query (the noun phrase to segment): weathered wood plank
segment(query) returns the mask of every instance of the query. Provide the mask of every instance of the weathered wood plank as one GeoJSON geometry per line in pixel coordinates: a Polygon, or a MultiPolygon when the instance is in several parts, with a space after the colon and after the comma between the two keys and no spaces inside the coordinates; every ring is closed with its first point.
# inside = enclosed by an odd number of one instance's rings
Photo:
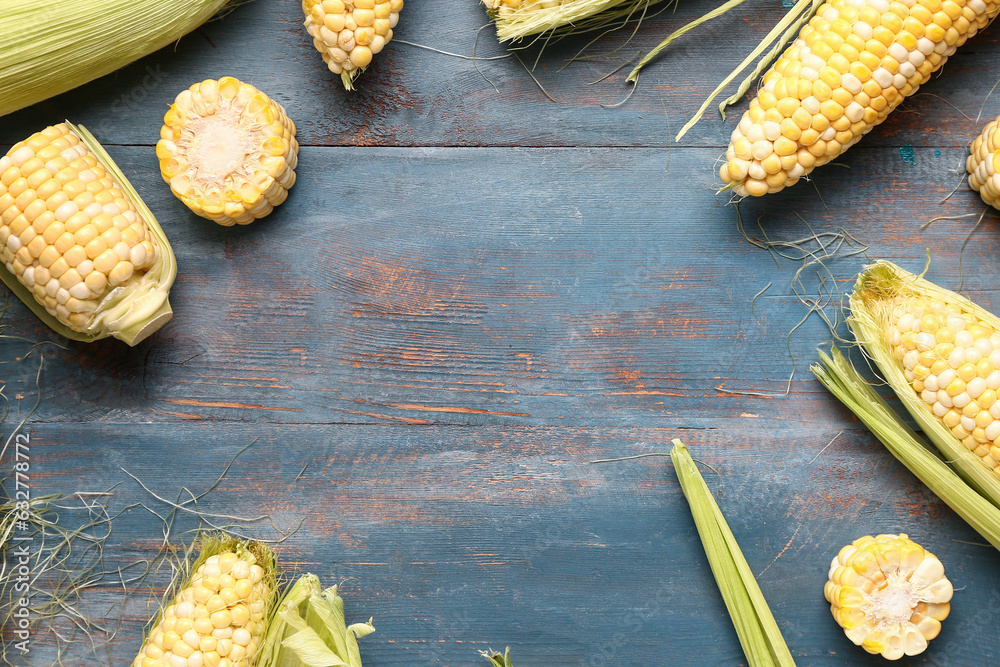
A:
{"type": "MultiPolygon", "coordinates": [[[[243,229],[223,229],[191,215],[159,179],[151,149],[117,147],[112,151],[160,218],[177,252],[181,272],[171,297],[176,317],[165,329],[134,351],[113,340],[52,351],[51,386],[39,415],[46,420],[252,420],[292,422],[574,424],[642,423],[644,419],[711,420],[749,412],[767,419],[783,414],[788,401],[740,394],[746,391],[782,395],[796,360],[794,399],[805,422],[816,417],[816,387],[804,373],[828,331],[813,317],[791,337],[791,358],[784,339],[807,312],[789,285],[798,263],[775,260],[739,235],[734,208],[712,194],[711,151],[677,148],[668,155],[660,150],[396,149],[304,149],[300,180],[289,200],[272,217],[243,229]]],[[[921,231],[932,215],[979,214],[982,204],[966,187],[939,206],[953,179],[941,175],[958,151],[915,150],[914,164],[902,163],[897,152],[860,149],[844,160],[849,169],[830,168],[815,179],[829,210],[809,183],[741,208],[748,233],[762,238],[758,217],[770,238],[789,240],[840,227],[870,245],[869,258],[887,257],[918,271],[932,249],[931,279],[957,288],[961,245],[976,218],[937,222],[921,231]],[[859,171],[874,175],[870,186],[851,187],[859,171]]],[[[988,222],[975,233],[963,254],[966,290],[987,307],[996,307],[994,261],[998,231],[988,222]]],[[[829,264],[839,290],[846,290],[865,259],[861,256],[829,264]]],[[[20,332],[36,338],[55,338],[19,306],[13,310],[20,332]]],[[[818,282],[810,271],[804,281],[814,291],[818,282]]]]}
{"type": "MultiPolygon", "coordinates": [[[[205,511],[242,515],[271,514],[282,527],[306,517],[302,530],[277,549],[284,567],[316,572],[331,582],[349,578],[345,594],[349,618],[374,616],[377,633],[364,643],[365,665],[476,665],[475,649],[512,643],[520,665],[742,664],[740,650],[704,558],[685,503],[666,458],[591,465],[594,458],[668,449],[671,437],[683,436],[696,456],[719,471],[706,473],[800,665],[876,665],[848,641],[830,618],[821,590],[830,560],[840,545],[870,531],[905,531],[942,557],[957,588],[953,612],[929,657],[908,664],[982,665],[1000,658],[990,642],[970,643],[967,638],[989,636],[992,619],[981,611],[995,603],[999,584],[993,550],[967,544],[981,540],[890,457],[865,431],[845,430],[829,448],[822,449],[843,426],[832,419],[805,435],[742,420],[720,420],[715,429],[635,428],[561,429],[513,427],[297,426],[190,423],[170,429],[145,424],[32,424],[35,493],[93,491],[115,486],[111,509],[155,501],[118,468],[125,467],[161,496],[175,498],[182,484],[195,491],[208,487],[242,446],[259,437],[200,506],[205,511]]],[[[117,518],[108,557],[116,565],[155,555],[160,523],[138,507],[117,518]]],[[[140,595],[126,611],[124,627],[110,649],[110,664],[125,664],[139,643],[146,599],[140,595]]],[[[114,591],[95,591],[93,599],[115,599],[114,591]]]]}
{"type": "MultiPolygon", "coordinates": [[[[612,56],[573,64],[559,71],[584,43],[576,39],[551,45],[537,61],[534,74],[558,103],[549,100],[515,59],[470,62],[398,42],[413,42],[454,53],[492,56],[504,53],[489,28],[476,33],[487,21],[483,6],[477,1],[422,0],[405,5],[393,44],[377,59],[353,95],[347,96],[336,78],[328,72],[301,26],[300,0],[255,0],[160,52],[103,79],[0,121],[0,142],[14,143],[40,128],[67,118],[90,127],[103,142],[115,144],[155,144],[164,113],[178,92],[203,79],[231,75],[250,80],[287,106],[305,145],[466,146],[666,146],[709,93],[773,26],[785,12],[780,2],[755,0],[708,24],[676,43],[645,73],[635,94],[621,108],[603,108],[622,100],[631,88],[623,83],[627,69],[598,84],[590,85],[639,53],[648,51],[670,32],[720,4],[712,0],[683,0],[676,9],[648,19],[626,46],[630,29],[600,39],[590,53],[614,52],[612,56]]],[[[996,29],[988,29],[951,58],[944,74],[925,85],[925,96],[914,98],[863,142],[866,147],[905,146],[957,147],[966,145],[1000,108],[995,97],[985,104],[985,119],[977,124],[961,115],[977,116],[993,82],[982,74],[993,70],[1000,52],[996,29]]],[[[726,143],[737,117],[721,123],[713,108],[704,121],[683,139],[683,145],[719,148],[726,143]]],[[[535,50],[522,56],[526,64],[536,63],[535,50]]]]}

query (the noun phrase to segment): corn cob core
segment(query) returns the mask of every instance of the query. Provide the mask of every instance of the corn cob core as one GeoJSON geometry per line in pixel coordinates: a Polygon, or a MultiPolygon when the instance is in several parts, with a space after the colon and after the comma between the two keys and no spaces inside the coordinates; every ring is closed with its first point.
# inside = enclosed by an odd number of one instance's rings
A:
{"type": "Polygon", "coordinates": [[[156,150],[162,175],[176,196],[194,212],[221,225],[248,224],[267,215],[287,198],[288,191],[294,184],[298,150],[295,125],[287,116],[284,108],[254,87],[231,77],[224,77],[218,80],[206,80],[180,93],[166,114],[156,150]]]}
{"type": "Polygon", "coordinates": [[[403,0],[302,0],[306,31],[313,37],[315,46],[332,72],[340,75],[347,90],[353,89],[352,80],[369,65],[375,54],[379,53],[392,38],[394,28],[397,24],[403,0]]]}
{"type": "Polygon", "coordinates": [[[955,304],[936,298],[926,298],[902,289],[880,303],[885,338],[902,369],[907,381],[929,410],[972,452],[1000,476],[1000,352],[1000,334],[991,325],[955,304]]]}
{"type": "Polygon", "coordinates": [[[832,561],[824,592],[834,618],[852,641],[870,653],[894,660],[906,655],[916,655],[927,649],[927,643],[939,634],[942,622],[949,614],[953,588],[939,559],[908,538],[907,534],[865,536],[844,547],[832,561]]]}
{"type": "Polygon", "coordinates": [[[733,131],[720,176],[739,196],[760,196],[783,189],[845,151],[880,122],[943,65],[947,57],[995,16],[999,5],[992,0],[830,0],[822,5],[794,41],[764,76],[762,88],[733,131]]]}
{"type": "Polygon", "coordinates": [[[74,331],[84,331],[92,322],[104,298],[115,288],[141,280],[143,274],[158,261],[161,249],[131,200],[97,158],[64,123],[48,128],[15,145],[0,161],[0,260],[50,314],[74,331]]]}
{"type": "Polygon", "coordinates": [[[160,621],[133,662],[131,667],[248,667],[252,665],[266,627],[269,598],[273,595],[265,570],[250,553],[222,552],[209,557],[195,571],[189,583],[164,610],[160,621]]]}
{"type": "Polygon", "coordinates": [[[983,201],[995,208],[1000,208],[1000,178],[997,174],[1000,166],[1000,116],[989,123],[971,145],[970,154],[967,160],[968,181],[971,188],[978,191],[983,201]]]}

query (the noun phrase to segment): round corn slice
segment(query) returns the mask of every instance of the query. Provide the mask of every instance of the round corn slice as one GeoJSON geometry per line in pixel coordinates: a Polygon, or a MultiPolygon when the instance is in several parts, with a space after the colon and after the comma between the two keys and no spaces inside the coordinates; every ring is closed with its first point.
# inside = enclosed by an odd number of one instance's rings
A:
{"type": "Polygon", "coordinates": [[[921,653],[940,632],[942,622],[949,614],[953,588],[939,559],[908,538],[906,534],[861,537],[844,548],[833,558],[824,592],[835,620],[844,630],[848,638],[868,652],[892,660],[921,653]]]}
{"type": "Polygon", "coordinates": [[[176,275],[176,260],[159,224],[113,161],[85,128],[66,123],[49,127],[14,146],[0,161],[0,260],[6,268],[0,277],[43,321],[59,333],[74,340],[91,341],[112,335],[133,346],[161,327],[173,314],[167,297],[176,275]]]}
{"type": "Polygon", "coordinates": [[[254,542],[244,543],[229,537],[207,540],[189,578],[161,612],[160,617],[133,662],[131,667],[252,667],[277,596],[276,564],[273,552],[266,545],[254,542]]]}
{"type": "Polygon", "coordinates": [[[205,80],[180,93],[166,114],[156,150],[162,175],[176,196],[195,213],[221,225],[248,224],[267,215],[287,198],[288,190],[294,185],[298,151],[295,124],[287,116],[284,108],[254,87],[231,77],[224,77],[218,80],[205,80]]]}
{"type": "Polygon", "coordinates": [[[1000,208],[1000,176],[997,171],[1000,166],[1000,116],[986,125],[982,132],[972,143],[970,147],[970,154],[967,160],[968,181],[971,188],[979,193],[984,202],[995,208],[1000,208]]]}
{"type": "Polygon", "coordinates": [[[340,75],[346,90],[353,90],[353,79],[370,64],[374,55],[379,53],[392,38],[394,28],[397,24],[403,0],[303,0],[302,6],[306,17],[304,24],[308,32],[313,38],[315,46],[332,72],[340,75]]]}

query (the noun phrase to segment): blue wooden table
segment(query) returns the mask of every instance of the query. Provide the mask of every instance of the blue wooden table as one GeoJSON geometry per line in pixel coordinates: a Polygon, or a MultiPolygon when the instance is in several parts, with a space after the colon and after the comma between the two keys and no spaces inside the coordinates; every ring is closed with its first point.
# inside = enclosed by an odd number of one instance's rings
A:
{"type": "MultiPolygon", "coordinates": [[[[149,492],[174,500],[182,488],[207,489],[247,444],[200,508],[209,513],[270,517],[280,527],[303,525],[276,548],[282,567],[343,584],[349,622],[373,616],[377,632],[361,643],[366,667],[485,664],[477,651],[510,645],[517,667],[746,664],[668,458],[592,464],[597,459],[664,451],[680,436],[699,459],[799,665],[879,665],[836,627],[822,593],[830,560],[842,546],[865,534],[903,531],[937,554],[957,590],[943,632],[926,653],[901,665],[985,665],[1000,662],[996,620],[1000,597],[997,553],[898,463],[807,372],[832,333],[799,297],[838,299],[867,259],[886,258],[918,272],[931,254],[928,278],[1000,310],[997,215],[990,211],[962,249],[984,205],[961,183],[966,145],[1000,109],[1000,95],[986,99],[1000,63],[997,29],[976,36],[918,95],[841,159],[786,192],[741,204],[742,230],[726,195],[715,195],[717,162],[736,120],[709,115],[677,144],[671,139],[707,94],[785,12],[779,2],[754,0],[677,42],[645,72],[629,102],[623,73],[592,83],[716,3],[690,0],[645,22],[627,45],[627,33],[602,36],[585,59],[565,66],[584,41],[569,40],[521,55],[553,102],[514,58],[471,61],[414,46],[485,57],[504,55],[475,0],[407,0],[394,40],[347,96],[303,32],[298,0],[255,0],[142,61],[60,97],[0,119],[0,151],[47,125],[69,119],[94,131],[156,213],[176,251],[180,272],[171,296],[175,319],[134,350],[112,340],[86,345],[61,341],[16,302],[2,315],[6,333],[60,344],[34,348],[22,340],[4,339],[3,381],[14,408],[5,432],[41,398],[29,421],[33,493],[98,492],[115,519],[104,555],[110,569],[154,558],[160,547],[162,522],[141,506],[167,511],[149,492]],[[282,103],[298,125],[301,151],[297,185],[275,214],[247,228],[225,229],[191,215],[161,181],[153,148],[166,109],[180,89],[225,74],[251,82],[282,103]],[[792,240],[838,231],[868,246],[867,254],[834,258],[795,277],[802,262],[769,254],[759,242],[792,240]],[[45,362],[36,389],[38,350],[45,362]]],[[[86,593],[80,607],[109,622],[115,638],[70,644],[65,665],[127,665],[140,646],[144,624],[155,609],[141,593],[119,608],[122,588],[106,580],[86,593]]],[[[54,638],[39,636],[25,665],[52,663],[54,638]]],[[[266,522],[246,529],[274,538],[266,522]]]]}

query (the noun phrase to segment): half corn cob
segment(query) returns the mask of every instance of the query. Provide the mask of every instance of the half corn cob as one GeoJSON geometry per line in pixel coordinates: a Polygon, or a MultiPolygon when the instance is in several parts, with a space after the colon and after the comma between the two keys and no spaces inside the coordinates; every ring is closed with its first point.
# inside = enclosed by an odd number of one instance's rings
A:
{"type": "Polygon", "coordinates": [[[201,554],[192,566],[192,574],[164,609],[131,667],[249,667],[253,664],[277,596],[277,572],[274,554],[266,545],[255,542],[243,542],[230,537],[208,538],[203,541],[201,554]]]}
{"type": "Polygon", "coordinates": [[[0,277],[47,325],[68,338],[87,342],[112,335],[134,346],[169,320],[172,313],[167,297],[176,275],[176,264],[170,245],[155,219],[106,152],[84,128],[65,123],[48,128],[15,145],[0,161],[0,259],[6,268],[0,277]]]}
{"type": "Polygon", "coordinates": [[[175,195],[196,214],[226,226],[250,223],[265,216],[286,199],[289,189],[294,185],[298,151],[295,124],[288,118],[284,108],[254,87],[230,76],[217,80],[206,80],[180,93],[166,114],[156,150],[162,175],[175,195]]]}
{"type": "Polygon", "coordinates": [[[353,90],[353,81],[371,62],[374,55],[379,53],[392,38],[404,0],[303,0],[302,4],[307,32],[313,37],[315,46],[332,72],[340,75],[346,90],[353,90]]]}
{"type": "Polygon", "coordinates": [[[879,366],[880,372],[927,435],[961,474],[996,504],[1000,505],[1000,350],[1000,319],[959,295],[939,287],[888,262],[880,261],[866,269],[859,277],[850,299],[851,314],[848,321],[852,331],[867,353],[879,366]]]}
{"type": "Polygon", "coordinates": [[[0,95],[0,116],[34,104],[115,71],[144,56],[173,43],[214,16],[232,0],[93,0],[58,3],[58,11],[53,12],[53,4],[36,0],[0,0],[0,95]]]}
{"type": "Polygon", "coordinates": [[[1000,7],[994,0],[915,0],[909,3],[898,0],[827,0],[803,29],[797,38],[764,76],[762,88],[733,131],[720,176],[738,196],[759,196],[785,188],[845,151],[880,122],[945,63],[946,58],[994,17],[1000,7]]]}
{"type": "Polygon", "coordinates": [[[998,176],[998,167],[1000,167],[1000,116],[986,125],[982,132],[972,143],[970,147],[970,154],[967,160],[968,181],[971,188],[979,193],[984,202],[995,208],[1000,208],[1000,176],[998,176]]]}
{"type": "Polygon", "coordinates": [[[909,539],[906,534],[862,537],[842,549],[832,561],[824,593],[836,621],[852,641],[870,653],[892,660],[921,653],[940,632],[942,622],[949,614],[953,588],[939,559],[909,539]]]}

